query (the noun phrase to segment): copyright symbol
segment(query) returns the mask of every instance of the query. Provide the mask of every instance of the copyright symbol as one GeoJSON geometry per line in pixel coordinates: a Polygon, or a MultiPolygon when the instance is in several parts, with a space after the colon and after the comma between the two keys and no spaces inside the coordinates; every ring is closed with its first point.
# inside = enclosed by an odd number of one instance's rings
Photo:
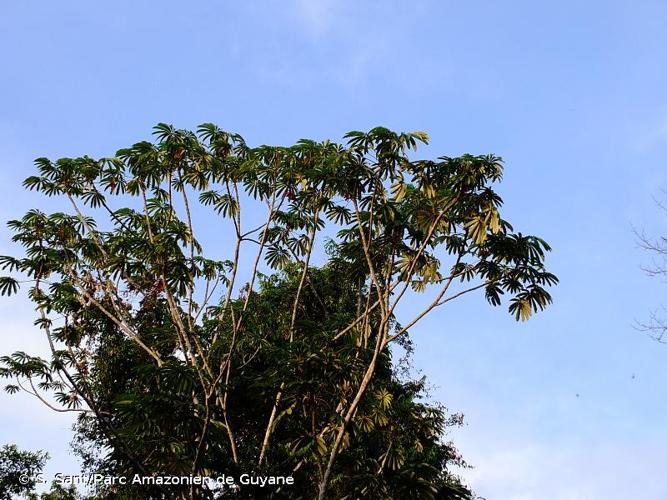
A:
{"type": "Polygon", "coordinates": [[[25,485],[29,484],[30,480],[31,480],[29,475],[25,474],[21,474],[19,477],[19,482],[24,485],[25,485]]]}

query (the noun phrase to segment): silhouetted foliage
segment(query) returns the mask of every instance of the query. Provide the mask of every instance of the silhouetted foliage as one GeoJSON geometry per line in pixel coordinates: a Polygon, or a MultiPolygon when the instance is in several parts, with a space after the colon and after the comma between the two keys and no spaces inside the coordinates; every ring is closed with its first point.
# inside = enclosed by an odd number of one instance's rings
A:
{"type": "Polygon", "coordinates": [[[18,449],[16,445],[5,444],[0,450],[0,499],[10,499],[18,497],[20,495],[25,495],[34,490],[38,476],[42,471],[48,457],[47,453],[40,451],[36,452],[24,451],[18,449]]]}

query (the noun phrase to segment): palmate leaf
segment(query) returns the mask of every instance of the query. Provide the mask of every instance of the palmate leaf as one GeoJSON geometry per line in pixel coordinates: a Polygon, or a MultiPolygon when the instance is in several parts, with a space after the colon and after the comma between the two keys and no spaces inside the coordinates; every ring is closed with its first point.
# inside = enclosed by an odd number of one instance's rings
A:
{"type": "Polygon", "coordinates": [[[11,272],[18,270],[22,267],[22,263],[20,260],[10,256],[0,256],[0,270],[7,270],[11,272]]]}
{"type": "Polygon", "coordinates": [[[509,307],[509,312],[512,313],[517,321],[526,321],[532,316],[533,310],[530,302],[527,298],[523,297],[516,297],[511,300],[509,307]]]}
{"type": "Polygon", "coordinates": [[[504,293],[501,287],[498,283],[491,283],[485,287],[485,296],[487,300],[491,305],[496,306],[501,305],[501,297],[504,293]]]}
{"type": "Polygon", "coordinates": [[[343,206],[332,205],[327,212],[327,216],[336,224],[347,224],[350,222],[352,214],[351,210],[343,206]]]}
{"type": "Polygon", "coordinates": [[[270,245],[267,250],[266,255],[266,261],[269,266],[274,269],[281,269],[287,266],[290,261],[290,255],[288,250],[280,246],[276,245],[270,245]]]}
{"type": "MultiPolygon", "coordinates": [[[[416,139],[421,142],[425,144],[428,144],[430,139],[429,134],[423,131],[414,131],[408,134],[407,135],[411,138],[416,139]]],[[[413,140],[412,144],[414,146],[413,149],[417,146],[416,145],[413,140]]]]}
{"type": "Polygon", "coordinates": [[[398,203],[401,202],[407,192],[407,185],[401,180],[393,185],[391,191],[394,198],[394,201],[398,203]]]}
{"type": "Polygon", "coordinates": [[[203,192],[199,195],[199,202],[206,206],[215,204],[219,200],[220,196],[215,190],[212,190],[203,192]]]}
{"type": "Polygon", "coordinates": [[[387,410],[391,404],[393,400],[393,395],[385,388],[378,390],[375,394],[376,398],[379,404],[382,409],[387,410]]]}
{"type": "Polygon", "coordinates": [[[4,389],[8,394],[14,394],[19,392],[20,391],[20,387],[17,385],[11,384],[9,384],[5,386],[4,389]]]}
{"type": "Polygon", "coordinates": [[[81,197],[87,205],[93,208],[97,208],[101,206],[105,202],[105,198],[103,194],[95,190],[91,190],[93,191],[88,191],[82,194],[81,197]]]}
{"type": "Polygon", "coordinates": [[[375,423],[373,419],[366,415],[362,415],[355,420],[355,425],[364,432],[368,432],[372,431],[375,427],[375,423]]]}
{"type": "Polygon", "coordinates": [[[234,217],[238,212],[238,204],[237,200],[228,194],[222,194],[217,197],[213,204],[217,213],[221,214],[224,217],[234,217]]]}
{"type": "Polygon", "coordinates": [[[404,451],[393,445],[393,443],[389,445],[389,446],[385,453],[384,453],[379,457],[379,461],[384,464],[390,469],[395,471],[400,469],[403,465],[405,461],[404,451]]]}
{"type": "Polygon", "coordinates": [[[9,277],[0,277],[0,296],[8,296],[16,293],[19,288],[19,284],[17,280],[13,278],[9,277]]]}
{"type": "Polygon", "coordinates": [[[418,293],[422,293],[426,290],[428,286],[428,282],[426,280],[422,279],[414,279],[416,280],[411,280],[410,284],[412,289],[418,293]]]}
{"type": "Polygon", "coordinates": [[[70,409],[77,409],[81,407],[81,400],[79,396],[74,392],[55,392],[54,397],[58,403],[70,409]]]}
{"type": "Polygon", "coordinates": [[[287,246],[295,255],[300,256],[304,255],[307,253],[309,246],[309,237],[305,234],[304,234],[296,238],[288,238],[286,244],[287,246]]]}
{"type": "Polygon", "coordinates": [[[30,176],[24,180],[23,185],[26,188],[31,191],[34,190],[41,190],[44,184],[43,178],[39,176],[30,176]]]}
{"type": "Polygon", "coordinates": [[[482,245],[486,241],[487,237],[487,230],[488,226],[485,220],[480,216],[473,217],[465,223],[465,227],[467,231],[469,237],[473,240],[476,245],[482,245]]]}

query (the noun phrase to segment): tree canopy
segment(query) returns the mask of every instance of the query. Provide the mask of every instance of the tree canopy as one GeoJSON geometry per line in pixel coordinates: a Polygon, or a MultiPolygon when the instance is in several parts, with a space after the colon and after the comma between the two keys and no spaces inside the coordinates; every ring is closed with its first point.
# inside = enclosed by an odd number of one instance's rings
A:
{"type": "Polygon", "coordinates": [[[19,450],[17,446],[12,444],[5,444],[0,450],[0,499],[5,500],[9,500],[15,498],[19,495],[26,494],[33,490],[36,485],[38,476],[42,471],[46,461],[49,455],[41,451],[34,452],[19,450]]]}
{"type": "Polygon", "coordinates": [[[396,133],[384,128],[348,133],[343,144],[302,140],[290,147],[248,146],[242,137],[206,123],[193,133],[160,123],[155,129],[155,142],[140,142],[107,158],[36,159],[38,174],[25,179],[26,188],[66,201],[69,210],[48,214],[36,209],[9,224],[25,255],[0,257],[0,266],[17,276],[0,277],[0,294],[16,293],[22,280],[27,284],[52,355],[46,360],[20,352],[3,357],[0,374],[10,379],[9,392],[26,391],[58,411],[78,412],[78,448],[89,467],[116,474],[211,475],[244,473],[295,477],[295,486],[270,489],[243,485],[236,492],[192,486],[166,491],[160,488],[101,490],[100,495],[208,497],[399,498],[416,491],[420,498],[466,498],[471,495],[449,468],[462,462],[452,445],[442,440],[447,428],[461,420],[423,399],[424,381],[401,378],[391,360],[392,346],[410,347],[410,329],[426,315],[461,296],[478,291],[495,307],[507,296],[509,313],[523,321],[552,302],[547,288],[558,281],[543,265],[549,246],[543,239],[518,233],[500,216],[501,199],[492,186],[502,178],[502,160],[494,155],[467,155],[426,160],[413,159],[417,145],[429,140],[424,132],[396,133]],[[399,318],[398,306],[409,297],[421,307],[413,317],[399,318]]]}

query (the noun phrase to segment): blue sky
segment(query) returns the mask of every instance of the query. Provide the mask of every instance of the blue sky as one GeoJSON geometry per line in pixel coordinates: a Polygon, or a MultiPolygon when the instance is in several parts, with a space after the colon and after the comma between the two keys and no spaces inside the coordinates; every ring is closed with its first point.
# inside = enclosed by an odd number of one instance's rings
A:
{"type": "MultiPolygon", "coordinates": [[[[502,309],[489,308],[480,296],[470,297],[430,316],[415,329],[415,364],[434,384],[433,395],[455,411],[465,412],[468,425],[451,436],[474,468],[463,473],[475,490],[489,499],[588,499],[667,498],[662,460],[667,443],[667,349],[633,329],[633,322],[659,306],[667,285],[643,275],[639,266],[649,258],[635,246],[633,224],[655,234],[667,234],[667,221],[652,201],[667,185],[667,57],[666,4],[657,1],[505,2],[287,0],[255,2],[174,1],[58,2],[3,2],[0,8],[0,220],[14,218],[43,201],[21,189],[20,181],[33,172],[33,158],[107,154],[149,136],[151,127],[162,120],[187,129],[207,120],[243,134],[250,143],[290,143],[302,137],[339,139],[346,131],[382,125],[398,130],[427,130],[433,141],[419,153],[425,157],[492,152],[506,159],[506,176],[499,190],[505,201],[504,216],[523,232],[541,235],[555,247],[548,264],[562,281],[554,291],[555,305],[527,323],[517,324],[502,309]]],[[[51,451],[50,472],[77,470],[67,451],[69,418],[52,414],[24,396],[0,396],[0,441],[51,451]]],[[[40,353],[44,348],[25,296],[0,301],[0,350],[4,353],[19,349],[40,353]]],[[[5,227],[0,228],[0,253],[14,252],[5,227]]]]}

